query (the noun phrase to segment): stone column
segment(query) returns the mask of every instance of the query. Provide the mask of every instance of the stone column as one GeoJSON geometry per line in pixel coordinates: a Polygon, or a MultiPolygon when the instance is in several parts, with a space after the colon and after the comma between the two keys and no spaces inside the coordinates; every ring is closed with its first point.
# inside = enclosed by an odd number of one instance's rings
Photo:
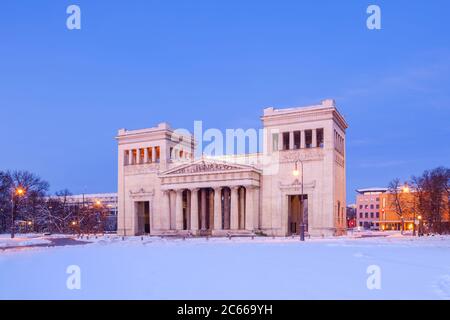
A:
{"type": "Polygon", "coordinates": [[[316,148],[317,146],[317,134],[316,129],[313,129],[312,132],[312,148],[316,148]]]}
{"type": "Polygon", "coordinates": [[[283,147],[283,132],[280,131],[278,137],[278,149],[279,151],[284,150],[283,147]]]}
{"type": "Polygon", "coordinates": [[[176,190],[176,230],[183,230],[183,199],[182,194],[183,196],[183,190],[179,189],[181,190],[176,190]]]}
{"type": "Polygon", "coordinates": [[[250,186],[246,186],[246,198],[245,219],[245,229],[249,231],[253,231],[254,229],[254,187],[250,186]]]}
{"type": "Polygon", "coordinates": [[[205,189],[201,189],[201,226],[201,230],[206,230],[206,218],[207,214],[206,207],[207,203],[206,198],[206,191],[205,189]]]}
{"type": "Polygon", "coordinates": [[[154,163],[156,162],[156,148],[154,147],[151,148],[152,151],[151,156],[152,156],[151,158],[151,162],[154,163]]]}
{"type": "Polygon", "coordinates": [[[229,188],[227,188],[223,190],[224,198],[224,207],[223,214],[224,216],[223,229],[230,229],[230,204],[229,199],[230,193],[228,189],[229,188]]]}
{"type": "Polygon", "coordinates": [[[238,187],[232,187],[231,190],[231,210],[230,214],[231,218],[231,222],[230,229],[233,230],[238,230],[239,226],[239,214],[238,191],[238,187]]]}
{"type": "Polygon", "coordinates": [[[162,228],[166,230],[170,230],[170,215],[171,217],[170,210],[170,190],[164,190],[163,193],[162,209],[161,216],[161,224],[162,228]]]}
{"type": "Polygon", "coordinates": [[[222,189],[223,188],[219,187],[214,189],[214,230],[222,230],[222,212],[221,197],[221,193],[222,189]]]}
{"type": "Polygon", "coordinates": [[[305,139],[305,130],[302,130],[301,133],[301,137],[300,148],[302,149],[306,148],[305,139]]]}
{"type": "Polygon", "coordinates": [[[144,163],[146,164],[150,161],[148,161],[149,159],[148,148],[144,148],[144,163]]]}
{"type": "Polygon", "coordinates": [[[291,131],[289,133],[289,149],[292,150],[294,149],[294,133],[295,132],[291,131]]]}
{"type": "Polygon", "coordinates": [[[192,189],[191,192],[191,205],[190,209],[191,219],[191,231],[195,231],[194,232],[198,231],[199,227],[198,223],[199,219],[198,194],[198,189],[192,189]]]}
{"type": "Polygon", "coordinates": [[[129,151],[129,159],[128,163],[129,165],[133,165],[133,160],[132,162],[133,156],[133,151],[131,148],[129,151]]]}
{"type": "Polygon", "coordinates": [[[245,190],[244,188],[240,188],[239,191],[239,229],[243,230],[245,227],[245,190]]]}

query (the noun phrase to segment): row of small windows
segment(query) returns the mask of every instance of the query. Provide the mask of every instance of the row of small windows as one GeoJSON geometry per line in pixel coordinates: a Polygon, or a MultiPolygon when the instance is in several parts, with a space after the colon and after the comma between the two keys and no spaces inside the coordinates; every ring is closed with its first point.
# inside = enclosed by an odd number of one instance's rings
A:
{"type": "MultiPolygon", "coordinates": [[[[370,212],[370,218],[377,218],[377,220],[380,216],[379,212],[376,212],[374,215],[374,212],[370,212]]],[[[369,218],[369,213],[367,212],[365,212],[363,218],[363,213],[361,212],[360,211],[359,217],[360,219],[365,218],[369,218]]]]}
{"type": "Polygon", "coordinates": [[[335,149],[342,154],[344,154],[345,145],[344,143],[344,139],[335,129],[334,131],[335,149]]]}
{"type": "Polygon", "coordinates": [[[170,150],[170,160],[177,160],[190,159],[192,158],[192,154],[181,149],[182,150],[175,148],[171,147],[170,150]]]}
{"type": "Polygon", "coordinates": [[[374,202],[372,201],[379,202],[380,200],[380,199],[378,196],[377,198],[373,199],[375,198],[359,198],[359,200],[357,201],[362,202],[374,202]]]}
{"type": "Polygon", "coordinates": [[[314,148],[318,147],[323,148],[324,146],[324,128],[309,130],[300,131],[286,132],[281,133],[281,147],[280,144],[280,133],[273,133],[272,138],[272,147],[273,151],[286,150],[297,150],[303,148],[314,148]]]}
{"type": "MultiPolygon", "coordinates": [[[[376,209],[374,208],[379,209],[380,207],[380,205],[378,204],[375,205],[371,204],[370,207],[370,209],[376,209]]],[[[369,205],[367,203],[366,205],[362,206],[364,205],[360,205],[359,208],[359,209],[363,209],[364,206],[364,209],[369,209],[369,205]]]]}
{"type": "Polygon", "coordinates": [[[124,165],[131,165],[151,163],[159,163],[161,158],[160,149],[159,145],[154,147],[152,147],[133,149],[124,151],[124,165]]]}

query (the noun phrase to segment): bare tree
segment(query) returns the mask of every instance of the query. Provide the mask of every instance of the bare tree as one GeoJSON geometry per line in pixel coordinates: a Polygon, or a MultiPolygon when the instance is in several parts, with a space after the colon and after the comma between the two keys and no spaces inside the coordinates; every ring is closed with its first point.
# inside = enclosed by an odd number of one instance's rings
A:
{"type": "Polygon", "coordinates": [[[412,177],[418,190],[417,197],[418,206],[426,221],[431,232],[439,233],[448,232],[450,231],[449,212],[449,191],[450,169],[439,167],[430,171],[425,171],[420,177],[412,177]]]}
{"type": "Polygon", "coordinates": [[[388,186],[388,190],[390,195],[389,201],[389,205],[394,211],[398,216],[401,222],[401,232],[403,235],[404,229],[404,225],[405,221],[411,213],[411,210],[407,210],[411,207],[411,204],[408,200],[408,197],[404,189],[404,185],[400,181],[400,179],[396,178],[390,182],[388,186]]]}
{"type": "Polygon", "coordinates": [[[6,172],[7,179],[9,183],[5,191],[8,196],[9,193],[12,197],[11,216],[10,228],[11,230],[11,237],[14,237],[15,223],[17,218],[24,220],[30,219],[30,217],[36,216],[41,209],[44,197],[49,188],[49,184],[33,173],[26,171],[15,171],[13,172],[6,172]],[[24,191],[23,195],[20,197],[14,197],[14,190],[19,188],[24,191]]]}

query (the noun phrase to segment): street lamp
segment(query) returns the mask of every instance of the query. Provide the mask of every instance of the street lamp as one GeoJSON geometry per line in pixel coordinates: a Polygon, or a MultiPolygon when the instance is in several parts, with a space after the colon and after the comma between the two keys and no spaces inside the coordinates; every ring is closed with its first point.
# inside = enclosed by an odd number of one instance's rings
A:
{"type": "Polygon", "coordinates": [[[11,201],[12,205],[11,214],[11,238],[14,238],[15,236],[15,223],[16,205],[15,200],[17,196],[18,198],[22,197],[26,194],[26,190],[23,187],[19,186],[15,188],[14,188],[12,192],[11,193],[11,201]]]}
{"type": "Polygon", "coordinates": [[[301,212],[300,233],[300,241],[305,241],[305,229],[303,213],[303,203],[304,185],[303,181],[304,175],[304,168],[303,163],[300,159],[295,162],[295,167],[293,171],[293,176],[297,178],[300,174],[300,173],[298,165],[300,162],[301,168],[301,195],[300,200],[301,208],[301,212]]]}

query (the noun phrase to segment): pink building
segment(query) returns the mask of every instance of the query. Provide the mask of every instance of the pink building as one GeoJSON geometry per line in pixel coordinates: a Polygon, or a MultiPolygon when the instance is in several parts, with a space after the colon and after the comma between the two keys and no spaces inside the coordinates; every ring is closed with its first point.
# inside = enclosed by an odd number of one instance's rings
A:
{"type": "Polygon", "coordinates": [[[364,229],[379,230],[380,226],[380,216],[381,206],[380,195],[387,192],[387,188],[368,188],[366,189],[361,189],[355,190],[358,192],[356,204],[357,215],[356,216],[357,222],[357,226],[364,229]]]}

